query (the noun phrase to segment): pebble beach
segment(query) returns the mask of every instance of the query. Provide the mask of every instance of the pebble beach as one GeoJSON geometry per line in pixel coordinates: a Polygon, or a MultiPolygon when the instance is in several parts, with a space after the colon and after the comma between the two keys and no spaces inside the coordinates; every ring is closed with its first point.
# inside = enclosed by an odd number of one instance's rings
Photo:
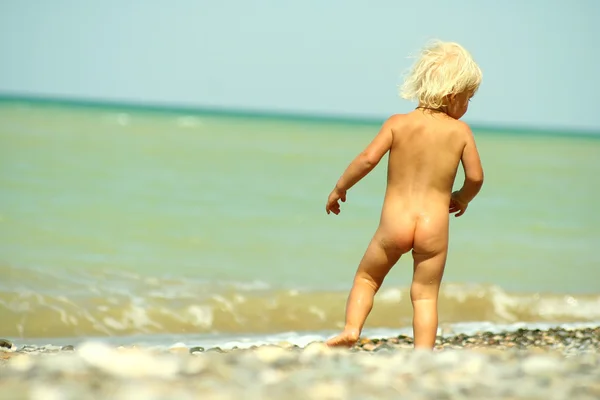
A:
{"type": "Polygon", "coordinates": [[[87,341],[74,346],[42,346],[24,345],[6,340],[0,341],[0,399],[37,399],[41,400],[72,399],[156,400],[171,399],[389,399],[600,399],[600,326],[593,328],[521,329],[497,333],[481,332],[472,335],[458,334],[439,336],[434,352],[413,350],[411,337],[403,336],[376,339],[362,338],[352,349],[330,349],[322,342],[313,342],[301,347],[287,342],[230,349],[193,347],[176,345],[166,348],[112,346],[98,341],[87,341]]]}

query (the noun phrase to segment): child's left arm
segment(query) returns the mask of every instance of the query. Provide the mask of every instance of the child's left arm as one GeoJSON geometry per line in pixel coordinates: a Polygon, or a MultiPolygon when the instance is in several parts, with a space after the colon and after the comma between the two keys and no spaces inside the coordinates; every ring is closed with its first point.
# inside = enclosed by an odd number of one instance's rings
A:
{"type": "Polygon", "coordinates": [[[338,200],[344,202],[346,197],[346,192],[376,167],[376,166],[392,146],[393,137],[392,128],[402,116],[396,115],[391,117],[384,123],[376,136],[368,146],[352,161],[338,181],[335,187],[329,196],[326,208],[327,213],[333,212],[337,215],[340,212],[338,200]]]}

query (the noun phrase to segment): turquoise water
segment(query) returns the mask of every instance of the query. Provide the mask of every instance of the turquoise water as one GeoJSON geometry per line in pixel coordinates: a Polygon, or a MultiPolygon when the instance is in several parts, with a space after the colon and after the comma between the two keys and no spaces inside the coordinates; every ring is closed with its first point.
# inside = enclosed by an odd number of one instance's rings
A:
{"type": "MultiPolygon", "coordinates": [[[[343,317],[343,304],[356,267],[377,225],[385,184],[385,160],[350,192],[339,217],[324,212],[327,195],[349,162],[377,133],[378,124],[184,113],[0,102],[0,274],[0,319],[6,322],[7,335],[29,336],[182,332],[277,331],[336,328],[343,317]]],[[[600,193],[600,138],[475,132],[486,175],[485,187],[462,218],[452,219],[450,251],[445,278],[446,315],[449,322],[480,320],[503,322],[548,320],[573,321],[600,319],[600,265],[596,249],[600,243],[600,213],[596,210],[600,193]]],[[[405,295],[411,278],[410,256],[403,258],[385,281],[380,315],[372,318],[374,326],[404,326],[411,310],[405,295]]],[[[463,179],[460,171],[456,187],[463,179]]]]}

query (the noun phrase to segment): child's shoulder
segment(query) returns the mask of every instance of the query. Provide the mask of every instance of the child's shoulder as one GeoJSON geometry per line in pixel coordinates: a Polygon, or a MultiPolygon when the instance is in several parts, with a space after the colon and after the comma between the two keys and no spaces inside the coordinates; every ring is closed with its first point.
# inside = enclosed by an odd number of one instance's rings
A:
{"type": "Polygon", "coordinates": [[[403,114],[401,113],[396,113],[398,114],[393,114],[388,117],[384,122],[384,125],[386,125],[390,127],[396,127],[403,124],[407,123],[410,119],[410,113],[403,114]]]}
{"type": "Polygon", "coordinates": [[[390,121],[391,122],[397,121],[401,121],[409,117],[412,113],[412,112],[408,113],[398,113],[390,115],[386,120],[386,122],[390,121]]]}
{"type": "Polygon", "coordinates": [[[398,132],[405,133],[414,130],[422,130],[429,124],[435,124],[434,129],[439,130],[443,125],[443,129],[458,135],[463,138],[472,137],[473,134],[469,125],[464,121],[450,117],[435,119],[435,122],[429,119],[423,119],[423,116],[417,111],[413,111],[408,113],[399,113],[390,115],[383,124],[384,128],[388,128],[393,133],[398,132]]]}
{"type": "MultiPolygon", "coordinates": [[[[421,115],[416,111],[412,111],[407,113],[398,113],[390,115],[385,121],[384,124],[388,125],[403,124],[410,123],[413,121],[423,121],[422,115],[421,115]]],[[[448,117],[441,120],[437,120],[437,124],[441,121],[457,129],[465,130],[466,131],[470,131],[469,125],[465,122],[461,120],[456,119],[448,117]]]]}

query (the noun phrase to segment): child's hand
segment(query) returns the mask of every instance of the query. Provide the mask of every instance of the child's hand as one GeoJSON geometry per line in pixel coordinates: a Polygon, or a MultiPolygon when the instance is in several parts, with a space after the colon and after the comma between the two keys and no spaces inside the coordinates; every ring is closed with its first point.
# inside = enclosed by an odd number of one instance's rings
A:
{"type": "Polygon", "coordinates": [[[345,202],[346,198],[346,191],[341,191],[336,187],[331,193],[328,198],[326,206],[326,211],[328,215],[332,212],[337,215],[340,213],[340,206],[339,201],[345,202]]]}
{"type": "Polygon", "coordinates": [[[459,217],[465,213],[467,209],[468,205],[469,204],[462,201],[458,198],[458,192],[454,192],[451,197],[449,209],[449,213],[456,213],[454,217],[459,217]]]}

